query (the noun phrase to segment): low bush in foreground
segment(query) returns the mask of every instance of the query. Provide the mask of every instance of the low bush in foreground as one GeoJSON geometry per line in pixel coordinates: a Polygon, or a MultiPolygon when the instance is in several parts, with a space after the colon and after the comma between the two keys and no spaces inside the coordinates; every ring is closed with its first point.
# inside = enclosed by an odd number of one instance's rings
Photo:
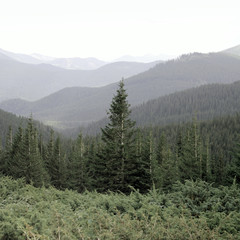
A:
{"type": "Polygon", "coordinates": [[[161,193],[156,190],[152,190],[148,194],[142,195],[137,191],[133,191],[129,196],[119,193],[100,194],[95,192],[86,192],[82,194],[67,190],[61,191],[51,188],[36,188],[30,185],[25,184],[23,179],[13,180],[7,177],[2,177],[0,180],[0,239],[4,240],[27,239],[64,239],[68,240],[81,239],[83,240],[88,239],[152,239],[218,239],[240,239],[240,189],[235,185],[228,187],[215,188],[203,181],[186,181],[185,184],[177,183],[173,186],[173,191],[169,193],[161,193]]]}

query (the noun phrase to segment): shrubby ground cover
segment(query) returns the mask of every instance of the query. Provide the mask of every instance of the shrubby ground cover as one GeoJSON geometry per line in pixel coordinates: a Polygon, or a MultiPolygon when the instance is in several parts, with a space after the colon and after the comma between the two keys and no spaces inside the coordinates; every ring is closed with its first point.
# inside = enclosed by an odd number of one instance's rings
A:
{"type": "Polygon", "coordinates": [[[7,176],[0,179],[0,239],[4,240],[27,239],[121,239],[224,239],[240,239],[240,188],[235,184],[229,187],[221,187],[215,188],[210,184],[203,181],[193,181],[187,180],[184,184],[179,182],[175,183],[171,192],[165,193],[161,192],[156,189],[150,191],[146,194],[142,194],[133,189],[129,195],[110,192],[103,194],[95,192],[87,192],[80,194],[74,191],[69,190],[61,191],[51,187],[47,188],[45,187],[37,188],[24,182],[24,179],[13,180],[7,176]]]}

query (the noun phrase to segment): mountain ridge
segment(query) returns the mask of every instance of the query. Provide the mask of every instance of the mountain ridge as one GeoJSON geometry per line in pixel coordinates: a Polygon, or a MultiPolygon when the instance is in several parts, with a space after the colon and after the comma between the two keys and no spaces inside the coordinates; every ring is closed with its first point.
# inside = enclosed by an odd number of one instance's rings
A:
{"type": "MultiPolygon", "coordinates": [[[[137,127],[163,127],[171,124],[178,125],[191,122],[195,117],[198,122],[205,121],[210,121],[216,118],[229,116],[233,116],[236,114],[240,114],[240,81],[228,84],[224,84],[214,83],[188,89],[167,95],[151,100],[131,108],[131,119],[135,121],[137,127]]],[[[98,121],[91,123],[84,127],[73,129],[67,133],[73,137],[77,137],[77,133],[80,131],[85,135],[95,135],[100,133],[100,129],[104,127],[108,123],[108,119],[106,117],[98,121]]]]}
{"type": "Polygon", "coordinates": [[[103,66],[95,70],[68,70],[47,64],[29,64],[16,61],[3,55],[4,58],[0,56],[0,102],[7,99],[20,98],[28,100],[36,100],[46,96],[67,87],[79,86],[98,87],[119,81],[123,77],[128,77],[147,70],[157,64],[155,62],[146,64],[142,63],[125,62],[113,63],[103,66]]]}
{"type": "MultiPolygon", "coordinates": [[[[193,54],[186,54],[177,59],[158,64],[147,71],[138,74],[125,80],[126,89],[129,95],[129,103],[134,106],[158,97],[201,85],[213,83],[231,83],[240,80],[240,60],[222,53],[217,53],[205,54],[195,53],[193,54]]],[[[106,111],[109,107],[110,102],[117,87],[117,82],[100,88],[67,88],[32,103],[22,103],[16,107],[17,102],[3,102],[0,107],[7,111],[22,115],[29,115],[31,111],[37,119],[43,121],[48,124],[54,125],[60,127],[73,127],[88,122],[96,121],[106,116],[106,111]]]]}

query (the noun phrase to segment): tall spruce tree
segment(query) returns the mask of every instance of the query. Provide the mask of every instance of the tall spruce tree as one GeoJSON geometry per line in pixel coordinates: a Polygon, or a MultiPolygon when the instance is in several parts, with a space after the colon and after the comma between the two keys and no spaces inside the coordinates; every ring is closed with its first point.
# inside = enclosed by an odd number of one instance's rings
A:
{"type": "Polygon", "coordinates": [[[37,130],[34,126],[33,121],[31,116],[28,121],[28,124],[23,134],[21,127],[15,137],[13,146],[12,151],[12,157],[14,165],[12,168],[14,177],[24,177],[27,183],[32,183],[36,186],[41,186],[45,181],[45,171],[43,165],[43,161],[39,152],[38,143],[38,134],[37,130]]]}
{"type": "Polygon", "coordinates": [[[113,98],[108,114],[109,118],[109,122],[107,126],[102,130],[102,139],[104,143],[103,149],[100,155],[100,161],[104,160],[105,170],[103,173],[104,178],[107,185],[106,188],[114,191],[119,190],[123,192],[129,192],[129,185],[135,185],[136,179],[138,177],[136,171],[136,165],[137,163],[135,155],[135,142],[134,136],[135,130],[134,128],[135,122],[129,118],[130,112],[130,105],[127,100],[127,94],[124,88],[124,84],[123,80],[119,82],[119,87],[117,93],[113,98]]]}
{"type": "Polygon", "coordinates": [[[1,156],[0,172],[6,175],[11,175],[11,161],[12,157],[11,155],[12,151],[13,137],[12,128],[10,125],[9,128],[6,140],[4,152],[3,150],[1,156]]]}
{"type": "Polygon", "coordinates": [[[73,148],[68,167],[68,183],[69,187],[79,192],[83,192],[87,187],[87,183],[88,179],[87,174],[86,160],[85,153],[85,146],[83,142],[83,138],[81,133],[79,135],[73,148]]]}
{"type": "Polygon", "coordinates": [[[227,172],[227,182],[229,183],[233,183],[234,178],[236,182],[236,183],[240,184],[240,135],[238,135],[238,140],[235,145],[234,150],[232,153],[233,160],[232,161],[228,167],[227,172]]]}
{"type": "Polygon", "coordinates": [[[138,163],[136,166],[137,174],[138,178],[135,184],[136,187],[143,193],[149,191],[153,184],[153,176],[154,178],[153,170],[155,161],[154,154],[154,148],[152,132],[151,130],[148,137],[147,135],[141,144],[141,138],[139,140],[139,135],[136,142],[140,142],[137,146],[137,152],[139,152],[137,157],[138,161],[138,163]]]}

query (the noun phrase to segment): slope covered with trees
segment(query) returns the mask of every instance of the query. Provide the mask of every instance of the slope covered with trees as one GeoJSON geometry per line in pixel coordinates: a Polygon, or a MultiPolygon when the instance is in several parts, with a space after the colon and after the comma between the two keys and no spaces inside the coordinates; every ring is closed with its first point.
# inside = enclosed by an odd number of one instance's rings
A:
{"type": "Polygon", "coordinates": [[[216,84],[206,85],[165,96],[147,102],[132,109],[132,118],[136,121],[139,126],[154,125],[161,125],[173,123],[189,122],[195,114],[199,120],[206,120],[221,116],[229,115],[233,115],[240,112],[240,81],[230,84],[216,84]]]}
{"type": "MultiPolygon", "coordinates": [[[[0,143],[5,143],[7,134],[9,133],[9,127],[14,135],[17,131],[19,127],[26,127],[28,123],[28,118],[17,116],[11,113],[6,112],[0,109],[0,136],[1,140],[0,143]]],[[[50,128],[51,127],[46,126],[39,122],[34,120],[34,124],[41,133],[42,137],[44,140],[48,139],[50,128]]]]}
{"type": "MultiPolygon", "coordinates": [[[[145,72],[125,80],[126,88],[129,94],[129,103],[133,106],[137,105],[152,99],[179,91],[206,84],[213,83],[231,83],[240,80],[240,59],[219,53],[205,54],[193,53],[195,54],[184,55],[178,59],[159,64],[151,69],[145,72]]],[[[28,116],[31,111],[36,118],[49,124],[64,128],[69,127],[76,127],[94,121],[96,121],[106,116],[106,111],[113,95],[117,88],[117,84],[112,84],[107,86],[98,88],[66,88],[47,97],[34,102],[29,102],[16,100],[3,103],[0,106],[4,110],[26,116],[28,116]]]]}
{"type": "MultiPolygon", "coordinates": [[[[191,122],[193,117],[197,117],[198,121],[209,120],[219,117],[232,116],[240,112],[240,81],[230,84],[209,84],[164,96],[151,100],[132,108],[131,117],[136,123],[138,127],[154,126],[185,123],[191,122]]],[[[83,134],[94,135],[100,132],[100,128],[104,126],[107,122],[107,118],[103,118],[102,120],[89,124],[85,127],[80,128],[83,134]]],[[[65,131],[65,134],[74,137],[79,131],[79,127],[71,130],[65,131]]]]}
{"type": "Polygon", "coordinates": [[[170,239],[236,239],[240,232],[239,223],[239,201],[240,167],[239,149],[240,116],[225,117],[199,124],[195,118],[190,124],[180,125],[158,126],[141,129],[134,128],[134,123],[130,118],[130,111],[124,83],[120,82],[117,92],[112,101],[109,111],[109,122],[103,130],[100,136],[93,137],[80,135],[76,141],[66,141],[59,138],[52,130],[47,142],[42,141],[41,135],[30,118],[26,127],[19,127],[17,132],[13,135],[10,127],[6,139],[5,146],[0,149],[0,199],[1,203],[0,216],[0,235],[1,239],[52,238],[80,239],[100,237],[104,238],[157,239],[161,238],[170,239]],[[65,188],[78,191],[81,195],[65,188]],[[19,180],[13,180],[6,176],[16,179],[23,178],[19,180]]]}
{"type": "Polygon", "coordinates": [[[127,193],[130,185],[145,193],[154,185],[161,189],[170,189],[172,184],[177,180],[182,181],[186,179],[213,181],[218,185],[231,183],[236,175],[231,169],[238,166],[238,162],[234,160],[238,150],[234,149],[239,141],[237,134],[240,130],[240,119],[239,115],[224,118],[198,124],[196,120],[191,123],[182,126],[176,125],[164,127],[157,126],[150,128],[134,129],[134,122],[129,119],[130,111],[122,81],[116,95],[113,99],[109,112],[109,124],[102,131],[101,137],[84,137],[80,134],[76,142],[68,143],[62,140],[51,131],[48,142],[43,142],[41,136],[30,119],[26,128],[20,127],[14,135],[10,130],[7,136],[5,147],[2,151],[1,160],[2,173],[16,177],[27,177],[29,172],[28,182],[32,182],[38,186],[51,184],[60,189],[68,187],[80,191],[97,189],[98,191],[117,190],[127,193]],[[30,173],[35,171],[29,169],[37,165],[40,176],[36,174],[32,175],[30,173]],[[12,168],[16,163],[17,167],[12,168]]]}

